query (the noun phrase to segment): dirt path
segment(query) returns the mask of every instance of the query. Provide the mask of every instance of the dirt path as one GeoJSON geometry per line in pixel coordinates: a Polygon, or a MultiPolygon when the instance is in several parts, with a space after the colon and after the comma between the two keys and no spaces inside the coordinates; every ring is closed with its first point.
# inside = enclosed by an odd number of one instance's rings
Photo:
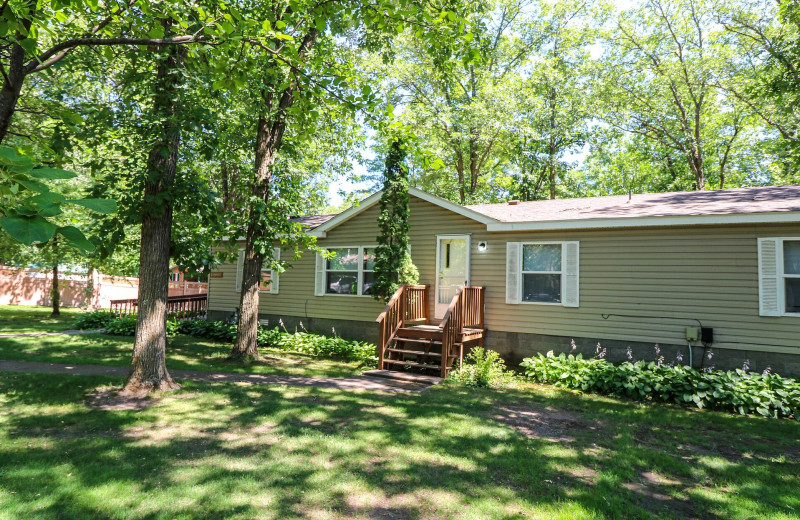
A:
{"type": "MultiPolygon", "coordinates": [[[[246,383],[264,385],[302,386],[309,387],[392,392],[421,392],[433,385],[431,380],[414,381],[389,379],[364,375],[341,378],[334,378],[254,374],[224,373],[170,369],[170,374],[178,381],[182,380],[206,382],[246,383]]],[[[41,362],[13,361],[0,360],[0,371],[82,375],[96,375],[116,377],[127,377],[129,367],[95,365],[61,364],[41,362]]]]}

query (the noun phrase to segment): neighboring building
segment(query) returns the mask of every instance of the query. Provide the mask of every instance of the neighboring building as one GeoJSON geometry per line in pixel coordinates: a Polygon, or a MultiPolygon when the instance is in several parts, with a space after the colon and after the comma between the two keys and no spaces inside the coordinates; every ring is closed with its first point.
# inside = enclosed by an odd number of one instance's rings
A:
{"type": "MultiPolygon", "coordinates": [[[[486,345],[501,352],[512,364],[537,352],[570,351],[572,339],[583,354],[593,356],[599,341],[610,360],[624,360],[629,345],[636,360],[663,357],[672,364],[680,354],[688,362],[688,337],[704,335],[706,341],[692,340],[694,366],[736,368],[747,360],[754,371],[770,367],[779,373],[800,374],[800,186],[782,186],[695,192],[669,193],[460,206],[416,189],[411,188],[410,233],[411,254],[420,274],[420,283],[430,285],[430,312],[440,319],[459,285],[484,286],[486,345]]],[[[374,320],[384,307],[369,295],[372,277],[372,256],[376,242],[379,192],[339,215],[301,218],[323,248],[337,250],[337,258],[326,262],[318,255],[306,254],[281,275],[265,270],[259,317],[275,326],[280,319],[289,329],[301,325],[310,330],[375,341],[379,332],[374,320]]],[[[237,308],[242,264],[220,264],[209,277],[209,314],[212,319],[228,318],[237,308]]]]}

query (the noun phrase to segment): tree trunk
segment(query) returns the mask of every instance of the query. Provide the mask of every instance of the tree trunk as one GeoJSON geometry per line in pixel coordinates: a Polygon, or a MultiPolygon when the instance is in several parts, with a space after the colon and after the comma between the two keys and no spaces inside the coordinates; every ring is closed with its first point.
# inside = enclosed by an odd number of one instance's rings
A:
{"type": "MultiPolygon", "coordinates": [[[[264,256],[256,251],[256,245],[265,238],[267,230],[259,223],[260,208],[251,207],[247,228],[242,277],[242,282],[236,340],[229,356],[232,359],[259,359],[259,355],[257,342],[258,322],[258,310],[260,299],[258,290],[261,268],[264,256]]],[[[259,118],[255,147],[256,180],[251,194],[266,206],[269,202],[269,190],[272,178],[275,157],[280,148],[286,121],[280,116],[270,123],[263,116],[259,118]]],[[[285,111],[291,104],[293,96],[290,90],[288,96],[282,96],[281,103],[286,99],[288,104],[281,111],[285,111]]]]}
{"type": "MultiPolygon", "coordinates": [[[[160,132],[150,151],[147,162],[148,174],[145,183],[144,200],[152,201],[143,209],[141,239],[137,325],[131,366],[128,378],[123,389],[123,393],[136,394],[160,390],[172,390],[181,387],[173,381],[166,368],[165,356],[167,344],[166,327],[171,233],[173,214],[173,207],[168,195],[176,174],[181,126],[178,120],[180,113],[180,70],[183,66],[184,49],[178,46],[172,46],[165,52],[157,54],[159,61],[156,74],[156,89],[153,111],[161,119],[160,132]]],[[[165,29],[169,30],[169,22],[162,21],[165,29]]]]}
{"type": "Polygon", "coordinates": [[[60,316],[60,297],[58,276],[59,272],[58,249],[58,235],[53,236],[53,245],[54,259],[52,267],[52,277],[53,275],[51,290],[51,296],[52,310],[51,317],[56,317],[60,316]]]}
{"type": "Polygon", "coordinates": [[[91,264],[87,275],[87,281],[86,292],[88,300],[87,305],[88,310],[91,311],[95,310],[95,297],[96,285],[95,287],[96,268],[91,264]]]}
{"type": "Polygon", "coordinates": [[[260,299],[259,291],[260,273],[264,256],[255,251],[255,244],[263,238],[264,233],[260,226],[248,226],[243,266],[242,283],[242,291],[240,298],[239,319],[237,325],[237,334],[235,343],[229,356],[232,359],[256,359],[260,357],[257,344],[258,322],[258,311],[260,299]]]}
{"type": "Polygon", "coordinates": [[[557,181],[556,176],[556,138],[555,134],[557,113],[556,108],[557,93],[555,88],[551,88],[549,97],[550,105],[549,135],[548,152],[549,189],[549,198],[552,200],[556,198],[556,185],[557,181]]]}
{"type": "MultiPolygon", "coordinates": [[[[260,270],[265,256],[258,252],[262,247],[269,230],[262,224],[259,215],[262,208],[251,206],[246,233],[245,256],[243,264],[242,284],[236,340],[229,356],[232,359],[259,358],[257,344],[260,270]]],[[[252,197],[258,199],[265,210],[268,206],[274,165],[281,146],[286,124],[287,111],[294,104],[294,95],[299,85],[293,83],[281,92],[277,107],[272,111],[274,93],[263,93],[264,106],[262,113],[258,120],[255,147],[255,178],[252,188],[252,197]],[[269,121],[264,114],[274,114],[269,121]]],[[[297,53],[301,59],[313,48],[319,34],[318,29],[311,28],[305,36],[297,53]]],[[[271,251],[271,245],[267,249],[271,251]]]]}
{"type": "MultiPolygon", "coordinates": [[[[25,50],[18,44],[12,42],[8,62],[8,70],[4,73],[2,87],[0,91],[0,143],[3,142],[8,133],[9,129],[24,82],[26,74],[24,69],[25,59],[25,50]]],[[[25,16],[21,17],[22,25],[25,29],[25,35],[29,32],[37,3],[33,1],[20,11],[28,10],[25,16]]],[[[18,41],[25,37],[18,31],[13,38],[18,41]]]]}

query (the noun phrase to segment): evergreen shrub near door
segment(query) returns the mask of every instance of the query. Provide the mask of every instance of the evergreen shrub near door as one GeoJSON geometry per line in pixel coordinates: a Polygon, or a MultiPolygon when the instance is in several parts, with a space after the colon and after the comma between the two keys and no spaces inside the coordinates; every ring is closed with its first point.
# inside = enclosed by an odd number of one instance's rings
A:
{"type": "Polygon", "coordinates": [[[682,365],[673,366],[654,362],[626,362],[616,365],[602,359],[585,359],[580,355],[554,355],[551,350],[546,356],[539,354],[535,357],[525,358],[521,364],[527,377],[532,381],[585,392],[643,400],[658,401],[727,411],[744,415],[755,414],[776,418],[786,417],[800,420],[800,382],[771,373],[758,374],[739,369],[727,372],[716,370],[702,371],[682,365]]]}

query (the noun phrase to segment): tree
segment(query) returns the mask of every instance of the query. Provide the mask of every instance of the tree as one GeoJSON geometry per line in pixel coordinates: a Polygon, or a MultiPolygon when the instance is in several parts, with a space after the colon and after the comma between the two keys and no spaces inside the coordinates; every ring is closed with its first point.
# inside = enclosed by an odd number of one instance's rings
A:
{"type": "Polygon", "coordinates": [[[783,164],[781,169],[788,180],[797,180],[796,171],[800,163],[800,7],[796,1],[747,0],[727,4],[718,12],[717,19],[733,39],[736,51],[730,58],[728,65],[730,73],[720,79],[716,86],[745,105],[764,122],[767,131],[776,134],[775,149],[783,164]]]}
{"type": "MultiPolygon", "coordinates": [[[[179,388],[167,371],[165,358],[166,348],[166,313],[171,237],[173,218],[172,188],[175,178],[181,134],[181,91],[185,54],[184,47],[159,45],[153,48],[151,55],[157,60],[152,111],[157,120],[153,130],[153,139],[147,162],[147,173],[144,189],[145,208],[142,217],[138,312],[131,368],[122,392],[133,394],[158,390],[170,390],[179,388]]],[[[166,34],[172,29],[172,20],[163,19],[162,23],[166,34]]]]}
{"type": "Polygon", "coordinates": [[[605,9],[580,0],[567,0],[549,4],[543,1],[533,22],[540,41],[526,65],[528,77],[518,81],[514,93],[516,114],[509,158],[515,181],[511,190],[513,195],[521,200],[554,199],[558,194],[559,177],[564,177],[571,166],[563,160],[568,152],[579,151],[588,138],[590,121],[594,116],[591,109],[594,94],[590,87],[590,49],[597,36],[597,28],[606,17],[605,9]]]}
{"type": "Polygon", "coordinates": [[[682,0],[675,2],[647,0],[643,5],[620,16],[616,27],[607,44],[607,52],[602,61],[605,102],[605,120],[616,127],[658,143],[661,147],[677,152],[686,163],[693,178],[695,189],[705,190],[710,177],[714,177],[719,186],[724,186],[731,156],[738,144],[743,128],[749,124],[750,111],[734,98],[720,93],[715,87],[731,49],[712,28],[716,4],[695,0],[682,0]]]}
{"type": "MultiPolygon", "coordinates": [[[[27,77],[43,72],[58,64],[77,49],[90,47],[99,48],[114,46],[166,45],[183,45],[208,41],[210,37],[203,32],[209,28],[202,24],[187,23],[184,19],[193,9],[178,2],[171,5],[162,5],[165,12],[176,18],[182,33],[165,38],[153,5],[137,0],[111,0],[92,2],[80,0],[21,0],[17,2],[4,2],[0,7],[0,24],[3,28],[3,35],[0,39],[0,68],[3,72],[0,81],[0,143],[10,134],[16,134],[9,128],[27,77]]],[[[212,26],[218,25],[216,16],[209,18],[212,26]]]]}
{"type": "MultiPolygon", "coordinates": [[[[287,130],[300,136],[327,106],[340,106],[348,110],[376,106],[377,100],[368,83],[359,84],[354,50],[348,46],[355,40],[364,48],[380,48],[384,41],[405,27],[413,26],[435,46],[440,27],[446,27],[448,41],[465,29],[455,12],[436,10],[435,14],[410,1],[382,1],[370,4],[341,0],[321,3],[315,1],[294,3],[290,5],[256,6],[243,17],[242,39],[251,45],[243,51],[237,46],[232,48],[231,56],[249,76],[245,78],[232,76],[230,82],[235,85],[255,81],[259,88],[253,90],[252,111],[256,116],[254,172],[248,194],[249,207],[243,228],[245,241],[237,335],[230,358],[258,358],[257,337],[260,273],[265,263],[274,265],[273,246],[276,241],[296,243],[305,239],[301,228],[290,224],[286,214],[275,213],[275,208],[282,208],[281,199],[275,196],[276,167],[287,130]]],[[[231,69],[229,60],[224,66],[226,71],[231,69]]]]}
{"type": "Polygon", "coordinates": [[[415,129],[421,145],[411,158],[412,165],[418,162],[414,183],[443,197],[463,203],[492,197],[497,176],[503,176],[502,166],[506,160],[509,135],[516,112],[513,105],[512,88],[520,79],[520,71],[539,42],[525,13],[532,8],[528,0],[500,0],[488,6],[475,3],[464,16],[469,20],[468,31],[449,53],[431,55],[425,43],[409,33],[398,39],[394,47],[395,59],[381,68],[386,90],[394,91],[397,103],[403,105],[403,111],[396,117],[406,125],[415,129]]]}
{"type": "Polygon", "coordinates": [[[371,294],[377,300],[387,302],[400,285],[417,283],[418,274],[411,260],[409,248],[409,212],[408,175],[404,161],[406,154],[404,146],[400,139],[394,137],[391,141],[385,163],[384,184],[379,204],[380,212],[378,219],[380,234],[377,238],[378,245],[375,251],[374,268],[374,283],[371,288],[371,294]]]}

